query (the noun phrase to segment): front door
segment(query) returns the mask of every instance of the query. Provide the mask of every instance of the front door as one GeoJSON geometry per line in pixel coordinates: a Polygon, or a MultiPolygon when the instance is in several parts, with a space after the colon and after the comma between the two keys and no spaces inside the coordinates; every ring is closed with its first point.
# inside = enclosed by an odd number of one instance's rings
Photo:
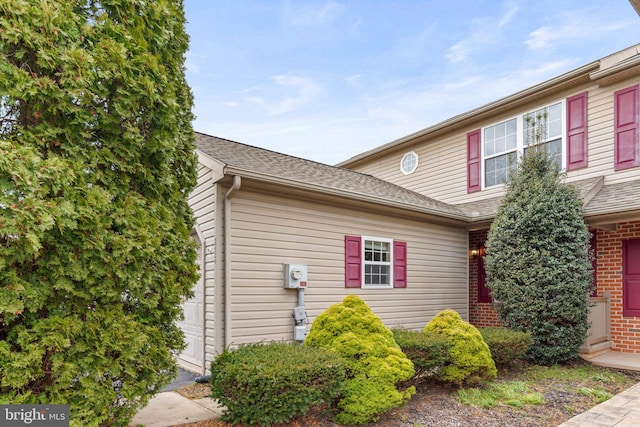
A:
{"type": "Polygon", "coordinates": [[[623,283],[623,316],[640,316],[640,239],[627,240],[622,242],[622,269],[623,273],[622,277],[623,283]]]}
{"type": "MultiPolygon", "coordinates": [[[[204,307],[204,282],[201,274],[198,280],[194,287],[194,294],[193,298],[187,300],[182,304],[184,315],[184,320],[176,324],[184,331],[186,347],[177,358],[188,363],[187,367],[194,369],[198,371],[202,371],[204,360],[203,343],[204,325],[203,321],[204,307]]],[[[200,274],[203,270],[200,244],[197,249],[197,263],[199,266],[200,274]]],[[[200,242],[197,235],[191,235],[199,244],[200,242]]]]}

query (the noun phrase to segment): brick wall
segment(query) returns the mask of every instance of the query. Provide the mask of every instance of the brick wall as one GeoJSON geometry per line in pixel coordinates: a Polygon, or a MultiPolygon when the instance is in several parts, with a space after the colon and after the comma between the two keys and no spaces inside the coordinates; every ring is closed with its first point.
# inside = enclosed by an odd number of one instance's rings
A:
{"type": "Polygon", "coordinates": [[[478,284],[477,255],[471,255],[471,250],[475,250],[483,246],[486,240],[488,229],[481,231],[475,231],[469,233],[469,299],[469,304],[470,312],[469,319],[470,323],[477,327],[500,326],[500,322],[497,313],[493,308],[492,303],[478,303],[478,293],[477,288],[478,284]]]}
{"type": "Polygon", "coordinates": [[[614,350],[640,354],[640,317],[623,317],[622,302],[622,241],[624,240],[640,238],[640,222],[628,222],[618,224],[615,231],[601,230],[596,230],[597,293],[600,297],[604,291],[610,292],[611,316],[611,334],[614,350]]]}

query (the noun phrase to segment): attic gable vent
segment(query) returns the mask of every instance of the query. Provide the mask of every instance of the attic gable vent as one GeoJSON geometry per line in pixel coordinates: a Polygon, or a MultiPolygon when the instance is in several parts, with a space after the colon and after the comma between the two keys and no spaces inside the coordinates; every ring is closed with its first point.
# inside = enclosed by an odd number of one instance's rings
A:
{"type": "Polygon", "coordinates": [[[400,166],[402,172],[406,175],[411,174],[417,169],[418,165],[418,159],[419,161],[418,155],[413,151],[406,153],[403,157],[400,166]]]}

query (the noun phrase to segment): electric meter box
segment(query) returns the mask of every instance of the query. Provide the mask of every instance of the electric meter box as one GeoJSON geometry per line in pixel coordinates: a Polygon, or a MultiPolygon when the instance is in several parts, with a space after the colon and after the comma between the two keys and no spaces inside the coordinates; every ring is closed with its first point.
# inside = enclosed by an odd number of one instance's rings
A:
{"type": "Polygon", "coordinates": [[[307,288],[307,265],[295,264],[283,264],[284,276],[284,288],[290,289],[294,288],[296,289],[303,288],[307,288]]]}
{"type": "Polygon", "coordinates": [[[306,326],[302,325],[298,326],[294,326],[294,340],[297,341],[305,341],[307,335],[307,331],[306,326]]]}

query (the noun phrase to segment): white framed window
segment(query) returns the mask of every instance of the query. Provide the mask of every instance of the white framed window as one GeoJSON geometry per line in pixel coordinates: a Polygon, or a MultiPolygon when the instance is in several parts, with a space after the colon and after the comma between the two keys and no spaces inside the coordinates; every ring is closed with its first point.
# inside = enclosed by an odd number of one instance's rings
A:
{"type": "Polygon", "coordinates": [[[412,151],[405,154],[404,155],[401,161],[400,168],[404,175],[408,175],[413,173],[417,169],[419,160],[418,155],[412,151]]]}
{"type": "Polygon", "coordinates": [[[362,236],[362,268],[363,288],[393,288],[393,240],[384,238],[362,236]]]}
{"type": "Polygon", "coordinates": [[[533,141],[539,141],[551,153],[561,169],[565,166],[565,145],[563,139],[565,124],[565,101],[559,101],[543,107],[486,127],[482,129],[482,152],[483,156],[482,169],[483,184],[484,188],[500,185],[507,181],[510,172],[516,165],[518,157],[524,154],[533,141]]]}

